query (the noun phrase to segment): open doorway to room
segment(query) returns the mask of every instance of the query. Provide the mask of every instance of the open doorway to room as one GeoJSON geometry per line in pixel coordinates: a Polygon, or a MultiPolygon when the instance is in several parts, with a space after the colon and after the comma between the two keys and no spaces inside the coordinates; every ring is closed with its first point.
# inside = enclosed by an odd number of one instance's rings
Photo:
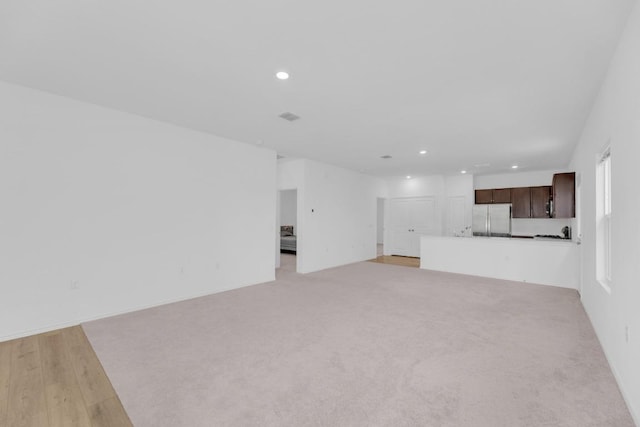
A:
{"type": "Polygon", "coordinates": [[[385,217],[384,213],[385,209],[385,198],[377,198],[377,227],[376,248],[377,246],[376,256],[382,256],[384,253],[384,239],[385,229],[384,227],[385,217]]]}
{"type": "Polygon", "coordinates": [[[279,225],[278,229],[279,233],[279,245],[278,249],[280,260],[278,269],[282,272],[297,272],[298,236],[298,221],[297,214],[298,210],[297,189],[292,189],[288,190],[279,190],[279,225]]]}

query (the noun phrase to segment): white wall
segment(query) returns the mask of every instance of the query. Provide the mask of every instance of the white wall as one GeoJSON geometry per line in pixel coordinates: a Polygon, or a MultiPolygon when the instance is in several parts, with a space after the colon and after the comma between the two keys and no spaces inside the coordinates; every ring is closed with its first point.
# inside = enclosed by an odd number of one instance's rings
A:
{"type": "Polygon", "coordinates": [[[636,422],[640,425],[640,229],[639,223],[640,195],[638,188],[638,162],[640,158],[640,51],[640,5],[636,4],[628,23],[603,85],[597,98],[574,154],[571,167],[576,170],[582,189],[580,211],[582,215],[582,301],[603,347],[636,422]],[[610,139],[612,150],[612,238],[613,246],[611,295],[595,279],[595,255],[596,251],[595,234],[595,174],[596,156],[610,139]],[[630,329],[630,342],[625,341],[625,329],[628,325],[630,329]]]}
{"type": "Polygon", "coordinates": [[[552,185],[553,174],[565,172],[569,170],[545,170],[541,171],[532,171],[520,172],[514,171],[510,173],[487,175],[474,175],[474,189],[512,188],[515,187],[548,186],[552,185]]]}
{"type": "Polygon", "coordinates": [[[280,225],[294,225],[294,233],[297,233],[297,190],[282,190],[280,193],[280,225]]]}
{"type": "Polygon", "coordinates": [[[277,186],[278,190],[283,190],[296,189],[301,190],[304,186],[304,173],[305,163],[304,159],[298,159],[284,158],[277,161],[277,186]]]}
{"type": "MultiPolygon", "coordinates": [[[[512,235],[525,236],[534,236],[539,234],[544,235],[562,235],[562,229],[566,226],[571,226],[571,219],[561,218],[528,219],[525,218],[514,218],[512,221],[512,235]]],[[[575,237],[572,229],[572,238],[575,237]]]]}
{"type": "Polygon", "coordinates": [[[456,175],[445,177],[445,197],[443,203],[444,214],[443,217],[443,234],[451,236],[456,234],[463,235],[471,235],[472,215],[472,211],[475,198],[473,183],[473,176],[469,175],[456,175]],[[449,212],[450,206],[448,199],[459,197],[464,197],[465,202],[464,211],[464,227],[470,227],[467,229],[454,229],[450,226],[452,217],[455,213],[449,212]]]}
{"type": "MultiPolygon", "coordinates": [[[[480,189],[505,188],[524,187],[545,186],[552,185],[553,174],[570,171],[571,170],[552,170],[521,172],[515,172],[503,174],[487,175],[478,175],[474,176],[474,189],[480,189]]],[[[516,218],[512,220],[512,234],[517,235],[534,235],[539,234],[552,235],[562,235],[561,231],[564,226],[570,226],[572,222],[571,219],[545,218],[540,219],[516,218]]]]}
{"type": "Polygon", "coordinates": [[[0,336],[1,340],[123,312],[274,279],[274,251],[276,160],[275,152],[135,116],[0,82],[0,336]]]}
{"type": "Polygon", "coordinates": [[[278,188],[285,189],[298,188],[298,241],[297,272],[306,273],[359,261],[376,258],[376,212],[377,198],[386,196],[384,184],[381,180],[330,165],[305,159],[292,160],[284,159],[278,163],[278,188]]]}
{"type": "Polygon", "coordinates": [[[377,244],[384,244],[384,230],[385,208],[385,199],[379,198],[377,201],[377,216],[376,220],[377,226],[376,225],[377,230],[376,237],[377,244]]]}
{"type": "Polygon", "coordinates": [[[385,194],[380,180],[344,169],[305,159],[304,205],[305,229],[304,261],[299,272],[310,272],[354,262],[362,261],[376,257],[376,213],[377,197],[385,194]]]}
{"type": "Polygon", "coordinates": [[[445,177],[441,175],[434,175],[432,176],[415,177],[411,179],[397,178],[388,179],[386,182],[388,189],[389,198],[418,197],[425,197],[434,196],[441,199],[445,193],[445,177]]]}

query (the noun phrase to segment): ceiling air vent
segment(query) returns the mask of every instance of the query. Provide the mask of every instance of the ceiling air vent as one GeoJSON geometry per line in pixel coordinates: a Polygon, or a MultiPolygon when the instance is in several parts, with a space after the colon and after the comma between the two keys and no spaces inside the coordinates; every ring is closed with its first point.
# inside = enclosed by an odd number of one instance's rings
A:
{"type": "Polygon", "coordinates": [[[279,117],[291,122],[292,122],[301,118],[300,117],[290,112],[283,112],[283,113],[279,115],[279,117]]]}
{"type": "Polygon", "coordinates": [[[393,157],[390,155],[384,155],[379,158],[386,159],[390,159],[393,157]]]}

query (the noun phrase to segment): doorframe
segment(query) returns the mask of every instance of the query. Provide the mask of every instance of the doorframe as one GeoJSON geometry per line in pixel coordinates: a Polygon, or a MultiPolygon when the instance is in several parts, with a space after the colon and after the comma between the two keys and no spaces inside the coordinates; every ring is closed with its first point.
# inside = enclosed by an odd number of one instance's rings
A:
{"type": "Polygon", "coordinates": [[[379,203],[382,202],[382,237],[383,255],[387,255],[386,250],[388,238],[387,232],[388,220],[388,198],[384,197],[376,197],[376,240],[375,238],[376,246],[376,257],[378,256],[377,252],[378,238],[378,227],[380,224],[380,218],[378,217],[379,211],[379,203]]]}
{"type": "Polygon", "coordinates": [[[575,179],[575,217],[572,226],[572,239],[577,242],[578,250],[578,266],[579,270],[578,275],[578,292],[581,297],[583,293],[584,277],[583,267],[584,263],[584,252],[582,242],[582,185],[582,177],[580,172],[577,172],[575,179]]]}
{"type": "Polygon", "coordinates": [[[281,188],[277,189],[276,214],[275,247],[276,245],[276,258],[275,269],[280,268],[281,264],[280,232],[281,222],[281,196],[283,191],[295,191],[296,197],[296,227],[294,231],[296,235],[296,272],[298,272],[300,268],[300,262],[302,249],[301,240],[301,206],[300,193],[299,188],[296,187],[292,188],[281,188]]]}

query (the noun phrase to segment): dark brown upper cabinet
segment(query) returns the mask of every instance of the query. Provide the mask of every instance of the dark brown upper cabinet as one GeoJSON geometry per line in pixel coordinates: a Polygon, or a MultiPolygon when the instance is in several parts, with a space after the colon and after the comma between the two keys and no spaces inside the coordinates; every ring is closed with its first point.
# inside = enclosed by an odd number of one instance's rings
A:
{"type": "Polygon", "coordinates": [[[528,187],[521,187],[517,188],[512,188],[511,191],[512,213],[512,218],[530,218],[532,213],[531,208],[531,189],[528,187]]]}
{"type": "Polygon", "coordinates": [[[493,203],[511,203],[511,191],[510,187],[505,189],[493,189],[493,203]]]}
{"type": "Polygon", "coordinates": [[[552,218],[571,218],[575,217],[575,172],[567,173],[554,174],[552,184],[553,201],[552,218]]]}
{"type": "Polygon", "coordinates": [[[542,186],[538,187],[530,187],[531,199],[531,218],[548,218],[551,216],[550,207],[550,203],[552,190],[552,186],[542,186]]]}
{"type": "Polygon", "coordinates": [[[489,189],[485,190],[475,190],[475,203],[478,204],[488,204],[492,203],[493,199],[493,190],[489,189]]]}
{"type": "Polygon", "coordinates": [[[514,188],[492,189],[475,190],[475,204],[512,203],[512,218],[575,218],[575,172],[557,174],[553,176],[552,186],[522,187],[514,188]]]}
{"type": "Polygon", "coordinates": [[[511,203],[511,188],[506,189],[495,189],[475,190],[475,203],[478,204],[507,203],[511,203]]]}

